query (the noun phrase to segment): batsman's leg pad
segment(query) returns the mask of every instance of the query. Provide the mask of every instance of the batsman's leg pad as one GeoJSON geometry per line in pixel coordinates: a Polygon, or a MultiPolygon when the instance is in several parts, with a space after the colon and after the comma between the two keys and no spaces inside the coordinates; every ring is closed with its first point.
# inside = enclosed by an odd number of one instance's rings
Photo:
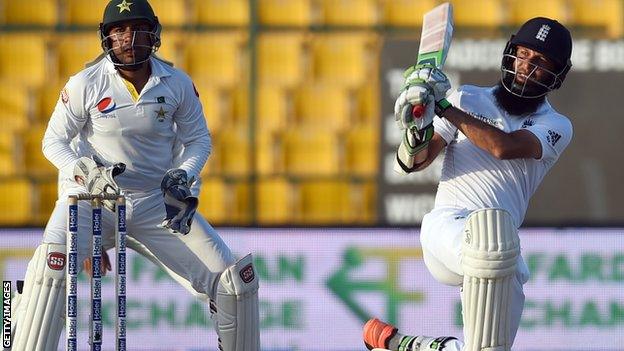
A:
{"type": "Polygon", "coordinates": [[[13,318],[15,324],[15,332],[13,340],[12,350],[21,351],[48,351],[57,350],[61,332],[64,326],[65,310],[65,284],[66,246],[61,244],[53,244],[43,243],[36,249],[33,257],[29,263],[27,269],[22,293],[16,301],[16,307],[13,318]]]}
{"type": "Polygon", "coordinates": [[[473,212],[467,220],[463,236],[462,251],[463,255],[462,266],[464,272],[462,302],[463,308],[463,317],[466,351],[507,351],[511,349],[512,337],[510,336],[511,312],[510,300],[512,280],[515,276],[517,261],[520,254],[520,243],[517,229],[513,224],[512,217],[507,211],[500,209],[484,209],[473,212]]]}
{"type": "Polygon", "coordinates": [[[216,305],[219,337],[223,351],[258,351],[260,347],[259,329],[258,278],[253,267],[251,254],[249,254],[225,270],[220,277],[217,288],[216,305]]]}

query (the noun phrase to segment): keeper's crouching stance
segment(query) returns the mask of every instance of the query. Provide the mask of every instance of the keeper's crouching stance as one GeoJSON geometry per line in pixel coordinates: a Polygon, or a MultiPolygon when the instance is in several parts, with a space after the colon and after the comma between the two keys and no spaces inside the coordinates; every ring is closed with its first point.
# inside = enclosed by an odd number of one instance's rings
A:
{"type": "MultiPolygon", "coordinates": [[[[260,347],[258,305],[258,277],[254,271],[251,254],[236,261],[231,251],[212,226],[198,212],[199,176],[211,150],[211,141],[199,97],[189,76],[153,55],[160,45],[161,26],[147,0],[111,0],[106,7],[100,29],[100,38],[104,54],[85,69],[70,78],[62,92],[49,122],[43,141],[43,153],[59,170],[59,198],[48,222],[42,240],[27,268],[22,291],[13,299],[13,351],[57,351],[64,321],[65,307],[66,232],[68,221],[67,196],[80,193],[99,194],[103,193],[124,194],[126,201],[127,246],[151,260],[194,295],[207,303],[215,324],[221,351],[258,351],[260,347]]],[[[82,200],[78,205],[78,261],[89,263],[91,224],[91,206],[82,200]]],[[[114,202],[104,199],[101,224],[103,249],[102,272],[112,269],[104,250],[114,247],[114,202]]],[[[131,335],[127,343],[133,347],[131,335]]]]}
{"type": "Polygon", "coordinates": [[[376,319],[369,320],[364,327],[364,342],[367,347],[403,351],[510,351],[514,343],[524,304],[523,284],[527,282],[530,273],[521,255],[518,229],[523,221],[530,198],[572,138],[572,126],[568,118],[556,112],[545,97],[549,92],[560,87],[571,66],[572,39],[567,29],[555,20],[540,17],[529,20],[510,39],[504,52],[501,68],[501,81],[494,87],[461,86],[446,99],[446,93],[450,85],[443,73],[432,67],[424,65],[412,67],[406,71],[406,83],[395,105],[395,118],[404,135],[397,154],[395,169],[403,174],[424,169],[446,148],[443,169],[433,210],[423,218],[420,237],[424,261],[433,278],[445,284],[460,287],[464,328],[463,341],[450,336],[401,335],[396,327],[376,319]],[[428,111],[419,119],[412,118],[412,106],[435,102],[435,115],[428,111]]]}

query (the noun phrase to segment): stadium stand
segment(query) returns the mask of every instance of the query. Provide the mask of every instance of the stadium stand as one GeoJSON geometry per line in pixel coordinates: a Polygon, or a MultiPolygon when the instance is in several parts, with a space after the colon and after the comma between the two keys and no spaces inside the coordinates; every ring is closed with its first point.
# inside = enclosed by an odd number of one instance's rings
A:
{"type": "Polygon", "coordinates": [[[102,21],[102,11],[110,0],[91,0],[87,1],[81,0],[63,0],[66,13],[65,15],[67,24],[69,25],[93,28],[94,31],[97,31],[99,23],[102,21]],[[95,12],[94,9],[103,9],[95,12]]]}
{"type": "Polygon", "coordinates": [[[19,226],[28,224],[33,222],[33,194],[33,186],[28,179],[7,179],[0,182],[0,192],[3,194],[11,194],[0,197],[0,225],[7,226],[19,226]]]}
{"type": "Polygon", "coordinates": [[[324,24],[328,25],[349,26],[373,26],[379,24],[381,17],[381,13],[380,9],[381,3],[376,0],[322,0],[323,12],[323,16],[324,24]]]}
{"type": "Polygon", "coordinates": [[[296,26],[307,26],[316,23],[319,16],[314,6],[312,0],[258,0],[258,19],[260,24],[267,25],[296,26]]]}
{"type": "Polygon", "coordinates": [[[315,127],[324,129],[330,132],[336,132],[341,131],[350,126],[350,123],[353,119],[353,105],[354,100],[348,89],[340,85],[332,84],[318,83],[303,85],[297,92],[297,123],[304,127],[315,127]]]}
{"type": "Polygon", "coordinates": [[[568,10],[567,1],[563,0],[542,0],[538,2],[530,2],[519,0],[511,0],[510,5],[511,25],[519,25],[531,18],[542,16],[554,18],[563,23],[567,23],[570,16],[570,14],[568,10]]]}
{"type": "Polygon", "coordinates": [[[304,127],[300,128],[292,128],[286,131],[284,137],[284,157],[286,170],[288,174],[299,176],[329,176],[338,174],[341,168],[341,156],[343,152],[336,135],[323,130],[319,130],[304,127]]]}
{"type": "Polygon", "coordinates": [[[262,82],[269,82],[273,84],[281,84],[290,87],[292,87],[300,83],[306,75],[306,67],[308,67],[309,56],[307,48],[307,36],[302,33],[267,33],[259,36],[258,45],[258,63],[259,77],[262,82]]]}
{"type": "Polygon", "coordinates": [[[454,18],[456,26],[478,27],[486,27],[491,28],[500,26],[507,23],[506,9],[504,8],[505,4],[500,0],[481,0],[477,1],[469,0],[452,0],[454,14],[454,18]]]}
{"type": "Polygon", "coordinates": [[[296,187],[284,177],[277,176],[275,177],[261,178],[258,182],[256,204],[258,220],[259,223],[268,225],[285,224],[291,223],[298,213],[298,195],[296,187]]]}
{"type": "Polygon", "coordinates": [[[57,0],[20,1],[14,0],[0,0],[0,23],[8,25],[26,25],[55,26],[59,21],[59,9],[57,0]]]}
{"type": "Polygon", "coordinates": [[[313,40],[313,50],[315,75],[315,79],[322,81],[353,87],[359,86],[364,83],[369,76],[376,74],[376,44],[376,36],[366,32],[344,33],[343,32],[328,34],[325,33],[316,35],[313,40]]]}
{"type": "Polygon", "coordinates": [[[390,1],[385,1],[384,14],[384,24],[392,26],[422,26],[422,15],[437,4],[437,0],[421,0],[417,1],[409,0],[392,0],[390,1]]]}
{"type": "Polygon", "coordinates": [[[194,14],[192,20],[194,23],[202,25],[243,26],[249,24],[249,4],[248,0],[195,0],[192,2],[192,6],[191,14],[194,14]]]}
{"type": "Polygon", "coordinates": [[[243,68],[245,61],[242,57],[242,47],[244,43],[244,36],[239,32],[234,31],[230,32],[224,32],[196,33],[189,35],[186,39],[189,44],[185,46],[184,51],[186,58],[185,67],[190,75],[199,78],[208,80],[216,85],[226,87],[231,87],[241,82],[243,68]]]}

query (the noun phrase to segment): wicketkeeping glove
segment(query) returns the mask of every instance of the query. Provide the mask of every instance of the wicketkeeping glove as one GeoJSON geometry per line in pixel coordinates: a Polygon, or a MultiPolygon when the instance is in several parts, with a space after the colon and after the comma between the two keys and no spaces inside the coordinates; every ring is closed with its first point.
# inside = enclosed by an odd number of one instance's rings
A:
{"type": "Polygon", "coordinates": [[[164,220],[160,226],[169,229],[174,233],[187,234],[190,230],[194,215],[198,206],[198,199],[191,194],[190,188],[195,180],[192,176],[189,180],[185,170],[179,169],[173,169],[166,172],[161,183],[161,190],[163,194],[166,213],[164,220]]]}
{"type": "MultiPolygon", "coordinates": [[[[85,186],[88,192],[93,195],[110,194],[120,195],[121,191],[114,178],[125,171],[125,163],[117,163],[109,167],[105,167],[101,161],[95,154],[91,158],[87,157],[81,157],[77,162],[74,168],[74,177],[75,181],[85,186]]],[[[104,207],[112,211],[115,211],[115,200],[103,200],[102,203],[104,207]]]]}

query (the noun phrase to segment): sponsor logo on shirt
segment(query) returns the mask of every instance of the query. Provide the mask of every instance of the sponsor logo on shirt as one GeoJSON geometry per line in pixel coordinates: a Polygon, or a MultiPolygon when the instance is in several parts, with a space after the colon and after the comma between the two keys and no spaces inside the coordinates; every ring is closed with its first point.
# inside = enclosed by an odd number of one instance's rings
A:
{"type": "Polygon", "coordinates": [[[504,128],[501,122],[490,118],[483,115],[472,112],[466,112],[469,114],[476,119],[477,119],[485,123],[495,127],[499,129],[504,129],[504,128]]]}
{"type": "Polygon", "coordinates": [[[551,130],[548,130],[548,132],[547,141],[553,146],[560,140],[561,136],[561,135],[551,130]]]}
{"type": "Polygon", "coordinates": [[[98,111],[104,114],[112,112],[116,108],[116,104],[115,103],[111,97],[105,97],[97,103],[97,107],[98,111]]]}
{"type": "Polygon", "coordinates": [[[522,128],[527,128],[534,125],[534,120],[533,120],[529,118],[530,119],[526,119],[523,123],[521,127],[522,128]]]}
{"type": "Polygon", "coordinates": [[[165,103],[165,98],[164,96],[161,96],[157,97],[157,103],[165,103]]]}

